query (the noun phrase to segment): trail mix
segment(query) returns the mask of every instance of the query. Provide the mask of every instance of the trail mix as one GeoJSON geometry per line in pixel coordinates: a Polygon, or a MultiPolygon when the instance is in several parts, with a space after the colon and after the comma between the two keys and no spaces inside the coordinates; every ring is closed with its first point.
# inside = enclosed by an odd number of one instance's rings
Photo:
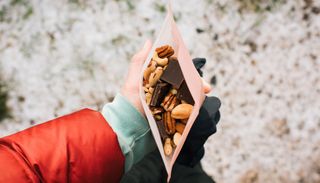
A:
{"type": "Polygon", "coordinates": [[[164,151],[165,155],[170,156],[172,153],[174,148],[178,145],[186,124],[193,108],[194,101],[185,81],[177,58],[173,56],[174,54],[174,50],[169,44],[156,48],[156,49],[150,62],[147,68],[145,69],[143,77],[143,88],[145,92],[146,102],[156,122],[164,147],[164,151]]]}

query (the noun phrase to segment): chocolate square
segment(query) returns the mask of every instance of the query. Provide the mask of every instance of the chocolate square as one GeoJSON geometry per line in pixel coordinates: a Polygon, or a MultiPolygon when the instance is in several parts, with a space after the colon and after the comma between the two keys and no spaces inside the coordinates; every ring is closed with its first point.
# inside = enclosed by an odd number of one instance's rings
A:
{"type": "Polygon", "coordinates": [[[194,101],[189,89],[187,85],[185,79],[178,90],[177,94],[177,98],[180,100],[183,100],[188,103],[192,105],[194,105],[194,101]]]}
{"type": "Polygon", "coordinates": [[[167,94],[170,89],[170,85],[167,83],[161,82],[157,82],[157,83],[153,92],[150,103],[150,106],[154,107],[159,106],[160,106],[160,105],[164,98],[167,94]]]}
{"type": "Polygon", "coordinates": [[[169,138],[169,136],[166,132],[165,127],[163,120],[157,120],[156,122],[160,135],[161,138],[163,142],[164,142],[166,138],[169,138]]]}
{"type": "Polygon", "coordinates": [[[167,67],[164,71],[164,72],[160,79],[170,84],[175,88],[177,89],[180,88],[181,85],[184,79],[183,74],[178,61],[176,57],[170,57],[169,59],[169,63],[167,67]]]}

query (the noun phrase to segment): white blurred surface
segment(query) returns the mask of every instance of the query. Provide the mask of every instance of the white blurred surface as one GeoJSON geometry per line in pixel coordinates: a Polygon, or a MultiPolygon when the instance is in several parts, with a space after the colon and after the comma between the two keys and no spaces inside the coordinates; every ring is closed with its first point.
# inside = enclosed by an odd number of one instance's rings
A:
{"type": "MultiPolygon", "coordinates": [[[[180,30],[192,56],[206,57],[208,62],[204,70],[205,79],[209,81],[215,75],[218,83],[214,87],[213,95],[219,96],[222,102],[221,117],[217,133],[211,137],[206,145],[206,155],[202,162],[205,169],[218,183],[249,182],[293,182],[320,182],[320,39],[320,14],[315,11],[315,7],[320,8],[319,0],[307,5],[305,1],[299,0],[274,3],[269,10],[255,10],[249,5],[244,6],[243,0],[208,0],[202,1],[192,0],[188,1],[176,0],[173,7],[180,30]]],[[[85,107],[99,109],[105,103],[110,101],[119,90],[131,57],[148,38],[154,39],[162,23],[165,13],[160,1],[135,0],[131,1],[119,0],[75,1],[5,0],[0,2],[0,65],[1,75],[10,87],[10,99],[8,104],[12,111],[13,118],[0,122],[0,137],[42,122],[85,107]]]]}

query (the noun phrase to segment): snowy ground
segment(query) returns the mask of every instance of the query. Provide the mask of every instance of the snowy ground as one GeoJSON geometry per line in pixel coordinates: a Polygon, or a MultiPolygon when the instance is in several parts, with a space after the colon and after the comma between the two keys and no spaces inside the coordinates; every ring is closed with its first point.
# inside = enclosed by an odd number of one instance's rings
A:
{"type": "MultiPolygon", "coordinates": [[[[320,36],[320,0],[313,0],[194,0],[184,1],[175,0],[173,5],[178,25],[192,55],[206,57],[208,62],[205,68],[205,78],[214,84],[214,94],[222,99],[222,116],[217,134],[210,138],[206,146],[206,155],[203,161],[204,169],[220,183],[250,183],[257,182],[320,183],[320,36]]],[[[148,38],[155,38],[165,14],[165,9],[160,1],[136,0],[98,0],[94,1],[74,0],[59,0],[55,1],[45,0],[1,0],[0,5],[0,75],[9,87],[9,99],[8,104],[12,111],[12,118],[3,120],[0,124],[0,137],[84,107],[99,109],[105,103],[111,101],[119,90],[131,56],[143,43],[148,38]]]]}

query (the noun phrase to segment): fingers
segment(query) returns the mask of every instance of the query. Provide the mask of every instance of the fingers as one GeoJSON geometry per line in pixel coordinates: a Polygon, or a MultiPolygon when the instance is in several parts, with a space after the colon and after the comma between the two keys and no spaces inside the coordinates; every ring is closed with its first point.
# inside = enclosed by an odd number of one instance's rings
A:
{"type": "Polygon", "coordinates": [[[144,45],[142,49],[137,53],[133,56],[132,61],[132,63],[140,65],[144,65],[143,64],[147,57],[149,52],[150,52],[152,45],[151,41],[149,40],[147,40],[144,45]]]}
{"type": "Polygon", "coordinates": [[[212,89],[210,84],[207,82],[202,78],[201,77],[202,81],[204,90],[205,95],[206,94],[210,93],[212,89]]]}

